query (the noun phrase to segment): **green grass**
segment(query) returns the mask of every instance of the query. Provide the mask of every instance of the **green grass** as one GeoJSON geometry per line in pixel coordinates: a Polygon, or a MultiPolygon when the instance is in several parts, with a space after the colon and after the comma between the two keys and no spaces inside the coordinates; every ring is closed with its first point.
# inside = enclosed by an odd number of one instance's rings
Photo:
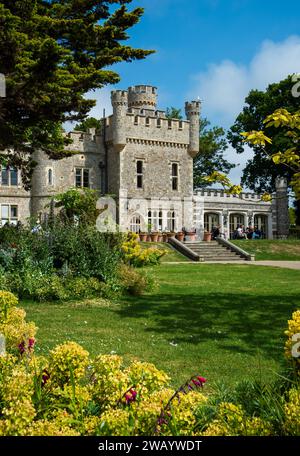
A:
{"type": "Polygon", "coordinates": [[[162,250],[166,250],[169,252],[161,258],[161,263],[172,262],[187,262],[190,260],[189,259],[174,249],[170,244],[166,243],[159,243],[145,242],[141,242],[141,246],[144,248],[154,247],[159,249],[162,250]]]}
{"type": "Polygon", "coordinates": [[[283,360],[284,331],[292,312],[300,306],[300,271],[247,265],[215,265],[195,264],[177,265],[173,264],[153,268],[159,279],[160,286],[157,291],[139,298],[125,297],[119,302],[113,303],[100,299],[78,303],[23,303],[29,318],[35,321],[39,328],[38,337],[38,346],[40,353],[45,353],[55,345],[66,340],[74,340],[81,344],[93,354],[104,353],[116,353],[124,356],[126,362],[135,357],[154,363],[172,376],[174,384],[179,384],[192,375],[199,374],[206,376],[210,383],[220,380],[230,385],[242,379],[260,377],[264,380],[272,380],[281,368],[283,360]]]}
{"type": "Polygon", "coordinates": [[[300,260],[300,240],[241,240],[237,241],[231,241],[237,245],[251,254],[255,254],[255,260],[270,260],[295,261],[300,260]]]}

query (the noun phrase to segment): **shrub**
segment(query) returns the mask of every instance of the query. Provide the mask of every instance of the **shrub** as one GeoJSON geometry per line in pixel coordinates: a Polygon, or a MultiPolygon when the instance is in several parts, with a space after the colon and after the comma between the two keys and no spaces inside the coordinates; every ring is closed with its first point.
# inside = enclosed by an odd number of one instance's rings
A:
{"type": "Polygon", "coordinates": [[[6,349],[15,354],[32,352],[35,342],[36,326],[31,322],[27,323],[25,319],[26,315],[24,310],[17,307],[18,303],[18,299],[12,294],[10,292],[0,291],[0,333],[5,337],[6,343],[6,349]]]}
{"type": "Polygon", "coordinates": [[[132,265],[136,267],[141,267],[149,265],[157,265],[162,257],[168,252],[166,250],[160,249],[153,247],[143,249],[140,244],[138,240],[138,235],[134,233],[128,233],[126,240],[123,243],[121,248],[123,255],[123,259],[125,263],[132,265]]]}
{"type": "Polygon", "coordinates": [[[206,379],[194,376],[175,391],[169,385],[170,377],[152,364],[135,360],[125,367],[121,356],[115,355],[99,355],[93,360],[85,349],[76,343],[69,342],[59,345],[51,351],[48,358],[34,355],[34,345],[35,325],[25,322],[25,312],[17,307],[17,299],[8,292],[0,292],[1,325],[0,330],[8,338],[7,353],[0,357],[0,435],[99,435],[133,436],[140,435],[171,435],[186,436],[190,435],[233,436],[300,435],[300,387],[298,374],[291,382],[285,382],[278,387],[263,387],[255,383],[245,383],[232,390],[220,389],[206,397],[199,391],[206,379]]]}
{"type": "MultiPolygon", "coordinates": [[[[75,342],[66,342],[51,350],[48,359],[34,355],[34,350],[23,352],[17,357],[10,354],[14,349],[9,347],[6,355],[0,357],[0,435],[151,435],[157,432],[161,426],[158,422],[162,409],[174,394],[173,390],[168,387],[169,377],[163,372],[155,368],[152,364],[135,361],[125,368],[122,358],[115,355],[101,355],[91,360],[88,352],[75,342]]],[[[182,404],[178,399],[178,393],[173,404],[172,412],[177,423],[178,434],[186,434],[188,425],[195,422],[194,406],[205,399],[203,395],[194,393],[188,401],[183,392],[181,396],[182,404]],[[193,405],[190,411],[185,410],[188,403],[193,405]]],[[[163,433],[172,433],[165,423],[163,433]]],[[[3,299],[12,300],[10,294],[3,294],[3,299]]],[[[14,308],[7,305],[9,315],[14,308]]],[[[14,330],[10,325],[9,331],[14,330]]]]}
{"type": "MultiPolygon", "coordinates": [[[[288,328],[285,332],[287,339],[285,345],[285,353],[286,357],[291,364],[295,367],[300,376],[300,356],[295,357],[293,353],[293,348],[298,340],[299,343],[299,337],[294,338],[298,334],[300,334],[300,310],[296,310],[292,315],[292,319],[288,321],[288,328]]],[[[298,351],[299,353],[299,348],[298,351]]]]}
{"type": "Polygon", "coordinates": [[[287,435],[300,436],[300,386],[292,388],[289,392],[288,396],[288,400],[285,406],[285,425],[284,430],[287,435]]]}
{"type": "Polygon", "coordinates": [[[88,352],[75,342],[66,342],[66,343],[59,345],[54,349],[50,351],[49,372],[52,384],[58,385],[62,387],[70,383],[71,381],[76,384],[82,379],[84,378],[89,361],[89,356],[88,352]]]}
{"type": "Polygon", "coordinates": [[[149,292],[154,290],[156,286],[156,282],[151,273],[144,271],[139,271],[131,266],[126,265],[122,265],[119,269],[119,279],[121,287],[123,291],[131,295],[135,296],[139,296],[146,292],[149,292]]]}

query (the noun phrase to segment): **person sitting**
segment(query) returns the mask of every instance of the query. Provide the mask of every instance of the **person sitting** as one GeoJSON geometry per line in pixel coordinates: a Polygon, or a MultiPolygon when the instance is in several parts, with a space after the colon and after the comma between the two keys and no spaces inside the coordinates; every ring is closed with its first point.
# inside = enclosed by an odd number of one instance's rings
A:
{"type": "Polygon", "coordinates": [[[247,237],[245,231],[243,229],[242,225],[239,225],[236,231],[236,235],[237,235],[236,239],[247,239],[247,237]]]}
{"type": "Polygon", "coordinates": [[[255,227],[255,228],[252,239],[261,239],[262,235],[262,234],[261,230],[257,227],[255,227]]]}
{"type": "Polygon", "coordinates": [[[211,233],[212,235],[212,239],[215,239],[220,236],[220,226],[216,226],[215,228],[215,225],[212,229],[211,233]]]}
{"type": "Polygon", "coordinates": [[[251,240],[253,238],[254,228],[251,226],[249,226],[246,231],[247,239],[251,240]]]}

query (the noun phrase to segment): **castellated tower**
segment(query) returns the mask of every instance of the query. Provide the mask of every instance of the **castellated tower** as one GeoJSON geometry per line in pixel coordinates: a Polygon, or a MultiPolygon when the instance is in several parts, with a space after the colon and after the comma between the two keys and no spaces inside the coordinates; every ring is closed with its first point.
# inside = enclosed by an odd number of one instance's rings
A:
{"type": "Polygon", "coordinates": [[[200,115],[200,101],[193,101],[191,102],[186,102],[185,106],[185,110],[187,118],[190,122],[190,142],[188,151],[190,155],[194,158],[198,154],[199,150],[199,137],[200,115]]]}
{"type": "Polygon", "coordinates": [[[282,177],[276,177],[276,209],[277,215],[277,234],[278,238],[282,238],[283,239],[288,237],[289,231],[289,225],[290,225],[289,221],[288,200],[288,191],[287,180],[282,177]]]}
{"type": "Polygon", "coordinates": [[[119,151],[119,152],[123,150],[126,145],[126,115],[128,107],[128,95],[127,91],[121,90],[116,90],[111,92],[111,100],[113,108],[113,119],[112,123],[113,135],[113,141],[115,149],[119,151]]]}
{"type": "Polygon", "coordinates": [[[32,158],[37,164],[34,170],[31,183],[31,217],[37,217],[39,213],[43,212],[45,210],[45,206],[49,201],[50,194],[55,190],[51,188],[50,191],[47,185],[47,170],[53,166],[53,162],[44,152],[40,151],[35,151],[32,156],[32,158]]]}
{"type": "Polygon", "coordinates": [[[137,108],[141,110],[146,110],[155,111],[157,103],[157,88],[152,86],[142,85],[137,86],[129,87],[128,92],[128,108],[137,108]]]}

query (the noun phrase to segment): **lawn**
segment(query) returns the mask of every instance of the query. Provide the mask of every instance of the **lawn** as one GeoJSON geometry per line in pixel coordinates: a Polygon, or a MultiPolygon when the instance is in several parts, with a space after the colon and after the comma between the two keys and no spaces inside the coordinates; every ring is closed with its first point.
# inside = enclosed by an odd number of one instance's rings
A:
{"type": "Polygon", "coordinates": [[[255,254],[255,260],[267,260],[300,261],[300,240],[240,240],[238,241],[230,241],[237,245],[251,254],[255,254]]]}
{"type": "Polygon", "coordinates": [[[145,242],[141,242],[141,246],[144,248],[154,247],[159,249],[162,250],[166,250],[167,254],[162,257],[161,260],[162,263],[171,262],[186,262],[190,261],[190,260],[179,252],[174,249],[170,244],[166,243],[159,243],[145,242]]]}
{"type": "Polygon", "coordinates": [[[111,302],[102,299],[60,304],[23,302],[28,318],[34,320],[38,326],[38,350],[42,355],[57,344],[67,340],[74,340],[81,344],[93,354],[104,353],[116,353],[124,356],[126,362],[135,357],[154,363],[172,376],[174,384],[179,384],[195,373],[206,376],[210,383],[222,381],[229,385],[241,379],[259,377],[269,381],[280,371],[283,360],[284,329],[293,310],[300,307],[300,271],[244,265],[215,265],[195,264],[175,265],[153,267],[161,285],[157,291],[139,298],[127,297],[118,302],[111,302]]]}

